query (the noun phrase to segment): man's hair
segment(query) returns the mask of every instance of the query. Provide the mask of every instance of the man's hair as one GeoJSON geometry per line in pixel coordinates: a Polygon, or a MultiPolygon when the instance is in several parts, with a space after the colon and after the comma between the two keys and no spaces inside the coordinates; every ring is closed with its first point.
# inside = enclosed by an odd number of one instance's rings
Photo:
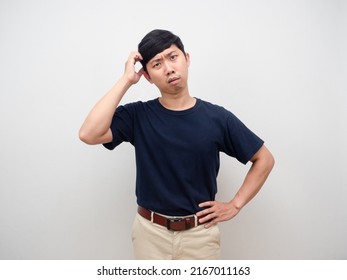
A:
{"type": "Polygon", "coordinates": [[[184,46],[180,38],[169,31],[156,29],[147,34],[138,45],[138,50],[144,60],[140,60],[144,70],[148,73],[146,66],[147,64],[154,56],[168,48],[173,44],[176,45],[185,55],[184,46]]]}

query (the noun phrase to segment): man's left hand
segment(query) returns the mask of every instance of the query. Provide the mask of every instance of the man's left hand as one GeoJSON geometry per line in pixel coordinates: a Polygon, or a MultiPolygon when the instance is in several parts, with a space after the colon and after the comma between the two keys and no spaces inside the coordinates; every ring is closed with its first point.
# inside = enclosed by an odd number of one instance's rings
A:
{"type": "Polygon", "coordinates": [[[208,228],[220,222],[223,222],[231,219],[235,216],[237,215],[240,210],[240,209],[235,206],[233,202],[233,201],[226,203],[215,201],[208,201],[199,204],[199,207],[203,208],[207,207],[207,208],[203,210],[196,213],[200,223],[207,223],[204,225],[207,229],[208,228]]]}

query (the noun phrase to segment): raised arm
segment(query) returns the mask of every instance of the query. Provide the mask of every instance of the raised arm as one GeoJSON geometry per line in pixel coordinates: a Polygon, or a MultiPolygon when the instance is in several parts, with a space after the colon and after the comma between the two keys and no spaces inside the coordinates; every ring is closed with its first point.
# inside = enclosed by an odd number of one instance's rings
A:
{"type": "Polygon", "coordinates": [[[132,52],[129,57],[125,65],[125,70],[123,75],[106,94],[106,95],[99,100],[88,115],[79,131],[79,138],[84,142],[91,145],[111,142],[113,137],[110,128],[114,113],[122,98],[130,87],[138,82],[143,74],[144,70],[142,69],[136,72],[134,66],[138,61],[143,60],[139,52],[132,52]]]}

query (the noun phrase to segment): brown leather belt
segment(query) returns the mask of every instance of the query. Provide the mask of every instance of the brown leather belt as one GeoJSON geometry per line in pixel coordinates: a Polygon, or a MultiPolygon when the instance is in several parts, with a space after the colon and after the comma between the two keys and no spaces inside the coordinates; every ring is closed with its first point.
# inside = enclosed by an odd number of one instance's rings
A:
{"type": "Polygon", "coordinates": [[[198,220],[194,215],[186,217],[166,217],[139,206],[138,208],[138,212],[141,216],[150,221],[159,225],[166,227],[168,230],[179,231],[185,230],[196,227],[196,226],[201,224],[198,220]]]}

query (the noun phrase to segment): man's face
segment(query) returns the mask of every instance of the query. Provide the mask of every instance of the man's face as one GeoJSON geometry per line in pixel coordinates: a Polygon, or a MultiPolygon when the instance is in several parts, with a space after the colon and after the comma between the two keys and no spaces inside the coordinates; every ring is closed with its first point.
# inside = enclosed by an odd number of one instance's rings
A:
{"type": "Polygon", "coordinates": [[[190,62],[189,54],[185,54],[175,45],[171,45],[171,47],[156,55],[146,64],[148,74],[145,75],[148,81],[156,85],[163,94],[167,93],[171,94],[178,93],[187,88],[188,70],[190,62]]]}

